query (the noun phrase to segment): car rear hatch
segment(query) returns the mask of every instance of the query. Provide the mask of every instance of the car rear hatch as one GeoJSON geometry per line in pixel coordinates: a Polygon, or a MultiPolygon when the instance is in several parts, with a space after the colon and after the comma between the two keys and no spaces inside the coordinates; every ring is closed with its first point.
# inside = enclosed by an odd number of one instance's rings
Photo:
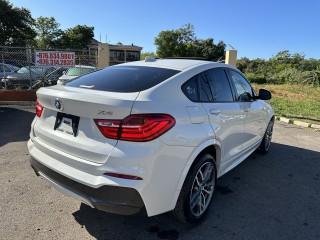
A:
{"type": "Polygon", "coordinates": [[[104,137],[98,128],[94,120],[97,119],[122,119],[129,115],[134,101],[137,97],[139,93],[119,93],[61,86],[46,88],[42,88],[37,91],[38,102],[43,106],[43,110],[41,116],[34,125],[34,139],[44,143],[56,149],[81,159],[97,163],[104,163],[115,146],[118,140],[111,139],[104,137]]]}

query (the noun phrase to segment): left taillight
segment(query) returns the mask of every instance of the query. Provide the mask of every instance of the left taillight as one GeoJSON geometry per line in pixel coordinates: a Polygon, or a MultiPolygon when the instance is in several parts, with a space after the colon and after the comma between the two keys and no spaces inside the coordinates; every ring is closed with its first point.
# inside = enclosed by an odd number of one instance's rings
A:
{"type": "Polygon", "coordinates": [[[44,108],[39,102],[40,101],[36,100],[36,114],[39,118],[40,116],[41,118],[42,112],[44,108]]]}
{"type": "Polygon", "coordinates": [[[170,129],[175,125],[175,119],[171,116],[167,114],[136,114],[134,115],[130,115],[122,120],[109,120],[101,119],[95,120],[96,124],[103,135],[108,138],[127,141],[140,142],[150,141],[158,137],[166,132],[170,129]]]}

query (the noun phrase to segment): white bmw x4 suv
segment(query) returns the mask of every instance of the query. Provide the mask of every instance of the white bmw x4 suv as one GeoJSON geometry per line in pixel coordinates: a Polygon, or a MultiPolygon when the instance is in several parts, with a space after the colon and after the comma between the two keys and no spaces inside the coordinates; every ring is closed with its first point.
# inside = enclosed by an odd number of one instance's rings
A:
{"type": "Polygon", "coordinates": [[[144,61],[121,64],[83,76],[64,84],[37,90],[36,116],[32,124],[28,146],[31,157],[31,165],[37,174],[48,180],[60,191],[66,195],[71,196],[92,207],[109,212],[128,215],[143,211],[152,216],[173,210],[174,215],[181,221],[191,223],[197,222],[205,216],[211,203],[217,179],[240,163],[258,148],[263,152],[267,152],[270,145],[274,120],[273,108],[265,101],[271,98],[270,92],[261,88],[258,95],[238,69],[228,65],[198,60],[176,59],[156,59],[148,58],[144,61]]]}

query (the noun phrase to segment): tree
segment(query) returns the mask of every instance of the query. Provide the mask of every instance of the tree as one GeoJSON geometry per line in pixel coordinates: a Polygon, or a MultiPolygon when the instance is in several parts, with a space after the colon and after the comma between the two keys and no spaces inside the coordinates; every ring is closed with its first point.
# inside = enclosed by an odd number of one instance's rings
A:
{"type": "Polygon", "coordinates": [[[281,51],[276,54],[277,55],[273,57],[274,59],[279,60],[288,60],[291,56],[290,52],[287,50],[283,50],[285,51],[281,51]]]}
{"type": "Polygon", "coordinates": [[[62,30],[58,27],[61,25],[55,21],[57,20],[53,17],[44,17],[40,16],[40,17],[36,19],[35,25],[35,29],[37,33],[37,39],[36,37],[37,42],[37,46],[40,48],[52,48],[56,46],[58,38],[62,36],[62,30]]]}
{"type": "Polygon", "coordinates": [[[157,55],[161,57],[177,57],[181,54],[179,51],[179,43],[178,41],[179,37],[179,33],[178,35],[177,31],[171,30],[172,31],[169,30],[165,31],[161,31],[155,39],[154,44],[157,45],[157,55]]]}
{"type": "Polygon", "coordinates": [[[192,44],[190,44],[194,46],[194,50],[189,52],[187,51],[188,56],[201,57],[211,60],[221,60],[224,56],[225,49],[225,45],[221,40],[216,46],[214,43],[214,39],[212,38],[207,38],[209,39],[201,40],[203,39],[195,40],[192,44]]]}
{"type": "Polygon", "coordinates": [[[94,27],[92,27],[84,25],[77,25],[76,27],[70,28],[63,32],[62,37],[59,39],[58,44],[60,48],[65,48],[78,49],[87,48],[91,41],[94,36],[94,27]]]}
{"type": "Polygon", "coordinates": [[[161,31],[155,39],[154,43],[157,45],[157,55],[160,57],[196,57],[205,58],[209,60],[218,60],[224,57],[225,48],[225,44],[221,41],[215,46],[213,38],[203,39],[197,39],[194,32],[194,28],[192,24],[187,24],[180,28],[175,30],[171,30],[161,31]]]}
{"type": "Polygon", "coordinates": [[[192,24],[187,24],[180,28],[175,30],[171,30],[161,31],[155,39],[154,43],[157,45],[157,55],[161,57],[186,57],[188,56],[187,51],[188,48],[192,48],[192,46],[190,46],[190,43],[194,42],[196,39],[194,32],[194,28],[192,24]]]}
{"type": "Polygon", "coordinates": [[[245,57],[242,58],[238,60],[237,61],[236,65],[238,66],[236,66],[241,72],[245,72],[247,69],[250,62],[249,58],[245,57]]]}
{"type": "Polygon", "coordinates": [[[34,19],[33,19],[29,10],[24,8],[19,8],[15,7],[6,0],[0,0],[0,44],[10,45],[15,46],[23,46],[33,43],[36,35],[35,31],[33,29],[34,19]]]}

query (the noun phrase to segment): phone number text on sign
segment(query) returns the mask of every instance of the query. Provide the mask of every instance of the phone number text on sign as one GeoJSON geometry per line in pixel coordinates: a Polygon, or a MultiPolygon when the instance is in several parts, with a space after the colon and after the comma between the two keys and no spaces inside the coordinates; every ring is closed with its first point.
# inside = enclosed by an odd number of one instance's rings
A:
{"type": "Polygon", "coordinates": [[[36,51],[35,65],[40,66],[63,66],[70,67],[75,66],[75,53],[73,52],[68,52],[48,51],[36,51]]]}

